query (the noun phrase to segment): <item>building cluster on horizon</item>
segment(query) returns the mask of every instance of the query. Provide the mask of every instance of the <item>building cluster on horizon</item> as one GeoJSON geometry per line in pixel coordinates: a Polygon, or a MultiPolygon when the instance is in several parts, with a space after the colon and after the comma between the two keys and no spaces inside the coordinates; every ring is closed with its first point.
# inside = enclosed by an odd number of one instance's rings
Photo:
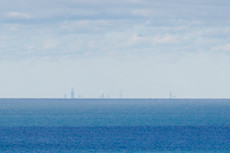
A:
{"type": "MultiPolygon", "coordinates": [[[[70,93],[70,98],[73,99],[75,98],[75,92],[73,86],[70,93]]],[[[64,98],[66,99],[67,98],[67,94],[64,94],[64,98]]]]}
{"type": "MultiPolygon", "coordinates": [[[[110,94],[105,94],[104,90],[101,90],[100,96],[97,98],[102,98],[100,99],[107,98],[111,98],[110,94]]],[[[70,99],[75,99],[76,97],[75,96],[75,92],[73,86],[70,93],[70,99]]],[[[171,99],[176,98],[172,91],[170,91],[169,99],[170,98],[171,99]]],[[[119,92],[119,97],[117,98],[123,98],[124,96],[123,97],[123,92],[121,89],[119,92]]],[[[78,98],[84,98],[84,96],[82,95],[78,95],[78,98]]],[[[64,97],[65,99],[68,98],[67,94],[64,94],[64,97]]]]}
{"type": "MultiPolygon", "coordinates": [[[[67,96],[67,94],[64,94],[64,98],[66,99],[67,98],[73,99],[78,98],[86,98],[84,96],[80,94],[78,96],[77,94],[77,98],[75,92],[73,86],[70,92],[70,97],[67,96]]],[[[101,99],[106,98],[111,98],[110,94],[106,94],[102,89],[101,92],[98,98],[103,98],[101,99]]],[[[122,98],[123,94],[120,90],[120,97],[118,98],[122,98]]]]}

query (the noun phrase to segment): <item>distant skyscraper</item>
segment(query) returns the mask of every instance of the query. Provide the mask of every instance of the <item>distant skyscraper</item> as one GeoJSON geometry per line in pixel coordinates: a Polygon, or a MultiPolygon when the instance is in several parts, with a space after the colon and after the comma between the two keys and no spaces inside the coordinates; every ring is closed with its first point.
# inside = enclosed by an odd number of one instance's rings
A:
{"type": "Polygon", "coordinates": [[[175,98],[175,97],[171,91],[170,94],[170,99],[175,98]]]}
{"type": "Polygon", "coordinates": [[[101,90],[101,93],[100,98],[105,98],[105,94],[103,90],[101,90]]]}
{"type": "Polygon", "coordinates": [[[73,100],[74,96],[74,89],[72,87],[71,93],[71,97],[73,100]]]}

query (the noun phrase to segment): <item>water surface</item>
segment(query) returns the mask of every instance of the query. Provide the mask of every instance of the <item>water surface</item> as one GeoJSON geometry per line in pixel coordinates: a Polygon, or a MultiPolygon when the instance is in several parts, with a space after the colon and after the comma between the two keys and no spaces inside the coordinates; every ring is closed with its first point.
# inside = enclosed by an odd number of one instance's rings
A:
{"type": "Polygon", "coordinates": [[[230,152],[230,100],[226,99],[0,99],[0,151],[3,152],[163,152],[223,152],[230,152]]]}

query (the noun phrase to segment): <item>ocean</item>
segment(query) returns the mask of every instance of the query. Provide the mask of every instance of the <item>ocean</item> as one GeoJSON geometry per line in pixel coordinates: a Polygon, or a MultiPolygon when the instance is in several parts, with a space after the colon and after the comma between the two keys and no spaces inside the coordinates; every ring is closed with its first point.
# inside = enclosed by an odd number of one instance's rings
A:
{"type": "Polygon", "coordinates": [[[86,152],[90,152],[103,153],[107,152],[124,153],[197,153],[203,152],[212,153],[230,153],[230,99],[0,99],[0,152],[86,152]]]}

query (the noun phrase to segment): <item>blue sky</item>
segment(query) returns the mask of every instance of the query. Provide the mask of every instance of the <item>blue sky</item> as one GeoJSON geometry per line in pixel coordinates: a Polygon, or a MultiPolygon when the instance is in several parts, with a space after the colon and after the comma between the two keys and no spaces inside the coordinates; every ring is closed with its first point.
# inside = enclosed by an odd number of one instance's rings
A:
{"type": "Polygon", "coordinates": [[[102,92],[113,97],[118,97],[121,90],[125,97],[141,97],[164,98],[168,97],[171,90],[177,98],[228,98],[230,89],[229,72],[230,32],[229,1],[225,0],[189,0],[185,1],[179,0],[164,0],[160,1],[140,0],[119,0],[115,1],[101,0],[83,0],[61,0],[57,1],[51,0],[24,0],[20,1],[12,0],[0,0],[0,67],[1,71],[0,82],[0,97],[63,97],[65,93],[69,96],[70,91],[73,86],[77,95],[82,95],[86,97],[98,97],[102,92]]]}

